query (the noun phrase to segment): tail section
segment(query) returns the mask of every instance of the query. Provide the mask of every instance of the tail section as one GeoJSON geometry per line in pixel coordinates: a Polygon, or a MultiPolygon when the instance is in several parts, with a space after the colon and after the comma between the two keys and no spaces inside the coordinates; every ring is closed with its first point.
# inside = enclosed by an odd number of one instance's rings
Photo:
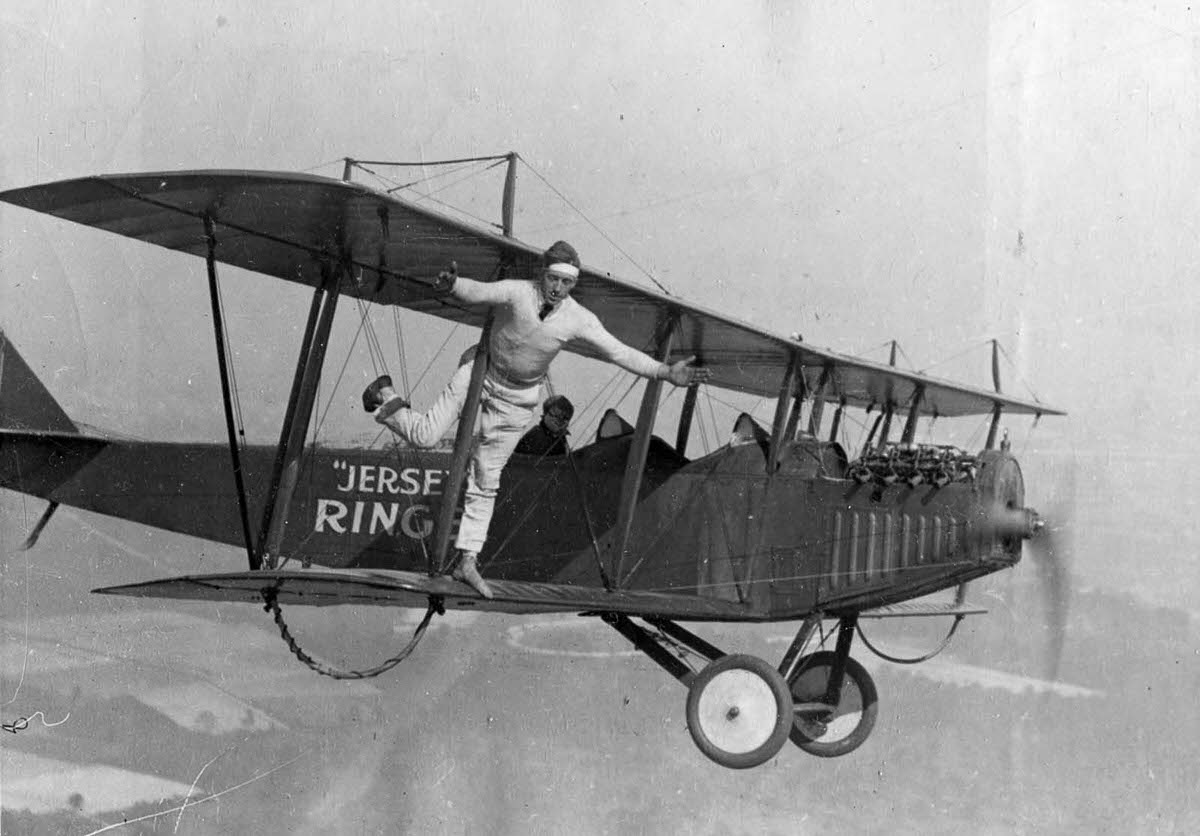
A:
{"type": "Polygon", "coordinates": [[[77,427],[34,373],[5,334],[0,330],[0,429],[75,434],[79,432],[77,427]]]}
{"type": "Polygon", "coordinates": [[[5,334],[0,330],[0,487],[47,499],[50,503],[22,547],[31,548],[60,504],[57,496],[63,486],[104,448],[103,440],[82,436],[78,428],[34,373],[5,334]]]}

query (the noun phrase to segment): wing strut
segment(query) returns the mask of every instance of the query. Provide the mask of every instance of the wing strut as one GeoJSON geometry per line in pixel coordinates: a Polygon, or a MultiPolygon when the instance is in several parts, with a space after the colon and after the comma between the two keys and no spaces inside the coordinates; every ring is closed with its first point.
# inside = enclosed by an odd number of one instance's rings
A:
{"type": "Polygon", "coordinates": [[[29,550],[36,544],[42,532],[59,506],[59,502],[51,500],[49,504],[22,545],[20,550],[29,550]]]}
{"type": "MultiPolygon", "coordinates": [[[[460,413],[451,464],[436,525],[435,549],[430,553],[428,570],[431,575],[442,574],[449,568],[448,558],[454,518],[462,492],[469,457],[473,446],[475,422],[478,414],[484,377],[488,366],[490,335],[494,317],[490,310],[481,333],[473,363],[472,372],[464,404],[460,413]]],[[[502,229],[505,237],[512,238],[513,232],[515,185],[517,154],[511,151],[507,156],[508,164],[502,199],[502,229]]],[[[500,269],[500,278],[504,278],[512,256],[506,251],[500,269]]]]}
{"type": "Polygon", "coordinates": [[[826,390],[830,377],[830,369],[827,365],[822,370],[813,398],[813,404],[810,412],[808,432],[815,438],[819,435],[826,398],[826,390]]]}
{"type": "Polygon", "coordinates": [[[485,374],[488,366],[490,335],[494,316],[490,310],[482,330],[473,362],[472,371],[464,404],[460,413],[451,462],[437,521],[435,548],[429,553],[429,575],[445,574],[450,567],[448,562],[454,518],[461,498],[468,462],[473,447],[475,423],[478,414],[485,374]]]}
{"type": "MultiPolygon", "coordinates": [[[[661,379],[652,379],[647,381],[632,442],[623,477],[613,544],[612,563],[616,567],[614,575],[619,589],[627,579],[622,577],[622,572],[650,440],[657,413],[662,383],[661,379]]],[[[679,321],[673,314],[658,338],[654,356],[663,363],[670,357],[673,340],[679,321]]]]}
{"type": "Polygon", "coordinates": [[[696,405],[699,385],[693,384],[687,388],[679,419],[675,449],[679,456],[684,456],[689,438],[696,405]]]}
{"type": "MultiPolygon", "coordinates": [[[[886,388],[886,400],[882,416],[882,424],[876,449],[882,451],[886,446],[888,442],[894,415],[895,407],[894,387],[890,380],[886,388]]],[[[889,366],[895,367],[897,362],[897,351],[898,345],[896,340],[892,340],[889,358],[889,366]]]]}
{"type": "Polygon", "coordinates": [[[902,433],[901,442],[905,444],[910,444],[914,441],[917,423],[920,415],[920,407],[924,397],[925,390],[925,386],[922,384],[917,386],[913,394],[910,407],[902,433]]]}
{"type": "Polygon", "coordinates": [[[234,417],[228,362],[227,344],[225,339],[223,311],[220,301],[218,279],[216,269],[216,245],[215,226],[212,214],[206,212],[203,219],[207,246],[206,259],[213,319],[223,403],[245,547],[247,553],[249,569],[253,571],[261,568],[261,558],[255,549],[250,527],[248,506],[234,417]]]}
{"type": "Polygon", "coordinates": [[[308,429],[330,332],[340,293],[339,282],[344,265],[333,266],[327,257],[321,263],[322,283],[314,293],[298,358],[297,366],[283,424],[260,534],[259,555],[268,568],[274,568],[281,548],[288,509],[298,480],[301,454],[308,429]]]}
{"type": "Polygon", "coordinates": [[[790,426],[793,432],[804,396],[803,378],[800,374],[800,359],[796,353],[792,353],[780,388],[775,414],[772,425],[772,432],[768,449],[767,470],[768,475],[775,473],[779,466],[780,455],[785,436],[785,432],[790,426]],[[796,421],[789,421],[789,407],[792,407],[796,421]],[[795,405],[789,404],[794,394],[795,405]]]}
{"type": "MultiPolygon", "coordinates": [[[[992,417],[986,442],[985,449],[994,449],[996,437],[1002,412],[1001,402],[997,401],[993,405],[992,417]]],[[[1002,393],[999,366],[999,349],[998,340],[992,339],[992,372],[994,388],[998,394],[1002,393]]]]}
{"type": "Polygon", "coordinates": [[[782,437],[782,441],[792,441],[796,438],[804,402],[809,393],[804,370],[798,359],[797,372],[798,378],[792,394],[792,402],[788,413],[786,426],[782,437]]]}

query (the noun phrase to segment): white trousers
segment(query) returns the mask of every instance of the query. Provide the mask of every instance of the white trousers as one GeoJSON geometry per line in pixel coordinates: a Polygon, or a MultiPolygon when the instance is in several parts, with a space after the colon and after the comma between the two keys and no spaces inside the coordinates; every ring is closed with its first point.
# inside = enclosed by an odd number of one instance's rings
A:
{"type": "MultiPolygon", "coordinates": [[[[488,373],[484,379],[479,414],[475,424],[463,512],[455,544],[462,551],[480,552],[485,542],[503,469],[520,439],[534,421],[535,409],[540,402],[540,384],[522,389],[501,384],[488,373]]],[[[423,414],[410,409],[402,409],[379,421],[416,448],[432,448],[448,431],[461,412],[466,398],[473,366],[469,355],[430,408],[423,414]]]]}

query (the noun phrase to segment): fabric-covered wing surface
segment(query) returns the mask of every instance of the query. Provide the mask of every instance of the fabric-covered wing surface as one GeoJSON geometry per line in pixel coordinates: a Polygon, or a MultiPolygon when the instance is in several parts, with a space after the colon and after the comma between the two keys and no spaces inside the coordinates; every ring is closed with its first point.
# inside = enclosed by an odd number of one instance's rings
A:
{"type": "MultiPolygon", "coordinates": [[[[237,171],[200,171],[98,176],[0,192],[2,201],[203,258],[208,252],[204,217],[213,219],[218,261],[289,281],[318,286],[329,271],[349,270],[341,291],[381,304],[397,305],[457,322],[482,325],[484,313],[432,294],[426,284],[451,261],[457,261],[460,274],[483,280],[537,275],[541,250],[360,185],[311,175],[237,171]]],[[[585,268],[575,294],[620,340],[647,351],[670,320],[678,322],[671,350],[674,359],[695,355],[713,372],[713,385],[769,397],[779,393],[790,360],[798,358],[810,389],[827,370],[826,398],[852,405],[908,405],[918,389],[923,390],[922,412],[948,416],[988,413],[999,402],[1008,413],[1062,414],[1047,406],[814,348],[678,299],[585,268]]]]}
{"type": "Polygon", "coordinates": [[[431,595],[441,599],[448,609],[472,609],[513,614],[546,613],[617,612],[633,615],[653,615],[682,620],[725,621],[762,621],[764,617],[743,604],[689,595],[623,590],[607,591],[597,587],[499,580],[489,580],[495,598],[485,600],[465,584],[444,576],[432,576],[406,571],[313,569],[301,571],[272,570],[177,577],[94,590],[98,593],[124,596],[261,603],[263,590],[274,589],[280,604],[315,606],[354,604],[425,608],[431,595]]]}

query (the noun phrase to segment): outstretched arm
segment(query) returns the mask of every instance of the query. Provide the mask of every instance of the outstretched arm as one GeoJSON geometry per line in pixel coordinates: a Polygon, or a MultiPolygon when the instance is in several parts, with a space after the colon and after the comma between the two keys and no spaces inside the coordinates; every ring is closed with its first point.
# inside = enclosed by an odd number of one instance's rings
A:
{"type": "Polygon", "coordinates": [[[507,287],[501,282],[481,282],[457,275],[457,263],[452,261],[450,267],[440,272],[433,285],[435,291],[469,304],[479,304],[498,305],[508,301],[507,287]]]}
{"type": "Polygon", "coordinates": [[[582,336],[585,342],[607,360],[628,371],[646,378],[666,380],[677,386],[688,386],[705,381],[711,376],[710,370],[693,366],[695,356],[671,364],[663,363],[646,354],[623,343],[606,330],[594,316],[582,336]]]}

